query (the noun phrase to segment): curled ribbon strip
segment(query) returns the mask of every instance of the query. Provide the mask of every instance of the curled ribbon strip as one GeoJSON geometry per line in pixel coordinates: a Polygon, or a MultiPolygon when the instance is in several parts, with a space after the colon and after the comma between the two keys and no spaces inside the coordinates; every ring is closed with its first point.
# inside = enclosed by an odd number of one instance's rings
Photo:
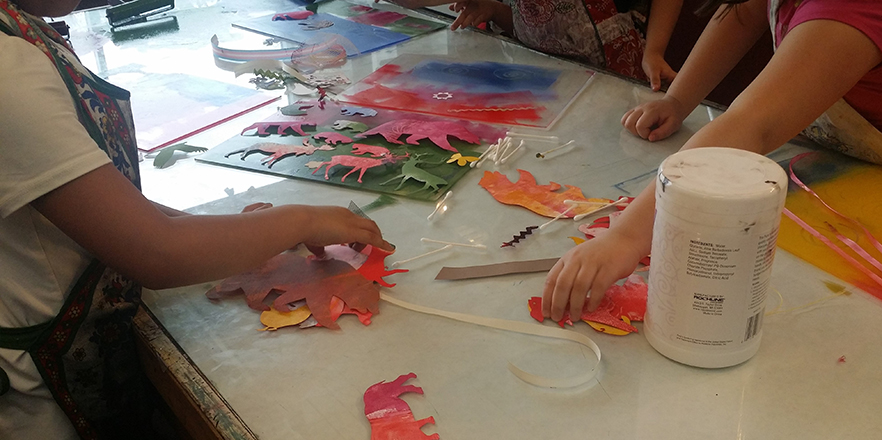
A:
{"type": "Polygon", "coordinates": [[[597,362],[590,370],[570,378],[548,378],[526,372],[509,362],[507,367],[515,376],[527,383],[541,387],[556,388],[569,388],[579,386],[589,382],[596,377],[600,365],[601,355],[600,349],[590,338],[577,332],[530,323],[477,316],[441,310],[409,303],[380,292],[380,298],[392,304],[409,310],[482,326],[519,333],[567,340],[578,343],[591,349],[597,357],[597,362]]]}

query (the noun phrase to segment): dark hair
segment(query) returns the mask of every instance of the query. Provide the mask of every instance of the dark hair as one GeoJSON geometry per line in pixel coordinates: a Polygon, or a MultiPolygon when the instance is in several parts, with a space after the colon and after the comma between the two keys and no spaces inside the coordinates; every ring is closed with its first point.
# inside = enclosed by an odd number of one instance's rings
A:
{"type": "Polygon", "coordinates": [[[727,5],[723,15],[727,14],[732,9],[738,4],[747,2],[749,0],[706,0],[700,7],[696,9],[695,14],[701,16],[714,14],[723,4],[727,5]]]}

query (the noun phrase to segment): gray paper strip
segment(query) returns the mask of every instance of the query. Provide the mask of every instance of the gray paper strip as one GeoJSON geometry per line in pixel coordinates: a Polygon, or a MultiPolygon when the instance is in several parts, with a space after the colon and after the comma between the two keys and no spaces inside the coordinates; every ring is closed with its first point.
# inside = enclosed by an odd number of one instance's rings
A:
{"type": "Polygon", "coordinates": [[[443,267],[436,276],[434,280],[456,280],[478,278],[490,277],[509,274],[520,273],[548,272],[560,258],[549,258],[547,259],[517,261],[476,266],[460,267],[443,267]]]}

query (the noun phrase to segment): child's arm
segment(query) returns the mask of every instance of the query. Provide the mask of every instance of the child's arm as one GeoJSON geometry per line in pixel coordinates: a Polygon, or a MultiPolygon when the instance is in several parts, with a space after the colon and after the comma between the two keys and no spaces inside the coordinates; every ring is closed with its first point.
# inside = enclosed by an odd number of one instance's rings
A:
{"type": "Polygon", "coordinates": [[[451,25],[451,30],[476,26],[482,23],[490,21],[494,23],[505,32],[510,34],[513,30],[513,23],[511,7],[497,0],[465,0],[457,2],[450,6],[450,10],[460,13],[458,17],[451,25]]]}
{"type": "Polygon", "coordinates": [[[740,4],[720,18],[722,8],[710,22],[694,47],[680,72],[663,99],[640,105],[629,111],[622,117],[622,124],[634,134],[651,141],[664,139],[678,130],[682,122],[728,73],[764,33],[768,26],[765,0],[750,0],[746,3],[740,4]]]}
{"type": "MultiPolygon", "coordinates": [[[[701,129],[684,145],[683,149],[710,146],[722,146],[742,149],[764,154],[774,150],[797,134],[852,88],[868,71],[882,62],[882,51],[862,32],[846,24],[828,20],[816,20],[802,23],[790,31],[767,66],[726,112],[701,129]]],[[[654,181],[628,206],[607,234],[584,243],[569,251],[549,273],[543,295],[543,314],[558,321],[569,302],[571,312],[577,317],[589,289],[592,293],[589,301],[592,310],[597,307],[605,291],[614,281],[627,275],[636,267],[637,261],[650,251],[654,205],[654,181]]]]}
{"type": "Polygon", "coordinates": [[[110,266],[150,288],[174,287],[219,279],[253,268],[270,258],[301,243],[315,247],[340,243],[363,243],[390,249],[374,222],[357,216],[344,208],[289,205],[256,210],[240,214],[211,216],[195,215],[169,216],[145,197],[109,163],[52,191],[32,202],[33,206],[72,239],[110,266]]]}
{"type": "Polygon", "coordinates": [[[666,49],[680,13],[683,0],[653,0],[651,4],[646,41],[646,45],[642,62],[642,68],[649,79],[652,90],[656,91],[660,90],[662,81],[671,82],[677,74],[664,59],[666,49]]]}

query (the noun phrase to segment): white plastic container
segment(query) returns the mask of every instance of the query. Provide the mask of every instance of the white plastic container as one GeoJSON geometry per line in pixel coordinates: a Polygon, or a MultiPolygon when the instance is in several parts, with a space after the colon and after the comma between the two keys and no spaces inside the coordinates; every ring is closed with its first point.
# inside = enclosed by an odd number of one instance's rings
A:
{"type": "Polygon", "coordinates": [[[648,300],[644,331],[648,342],[664,356],[684,364],[708,368],[728,367],[746,361],[758,351],[762,333],[762,322],[780,220],[787,189],[787,177],[783,169],[773,161],[758,154],[730,148],[697,148],[676,153],[665,160],[659,168],[656,185],[656,208],[651,257],[648,300]]]}

